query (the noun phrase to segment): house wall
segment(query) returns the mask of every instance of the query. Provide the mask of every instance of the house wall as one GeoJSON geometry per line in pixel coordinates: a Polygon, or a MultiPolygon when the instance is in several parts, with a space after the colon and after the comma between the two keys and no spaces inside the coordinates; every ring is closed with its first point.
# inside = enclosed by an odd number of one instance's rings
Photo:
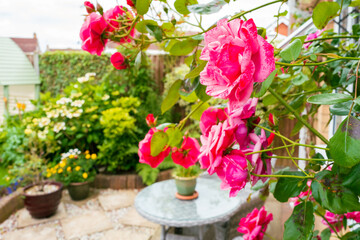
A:
{"type": "MultiPolygon", "coordinates": [[[[9,86],[9,98],[8,100],[9,112],[11,115],[18,114],[19,111],[16,107],[17,102],[21,103],[25,103],[26,107],[25,111],[30,111],[35,109],[35,106],[29,101],[35,99],[35,85],[11,85],[13,86],[9,86]]],[[[0,121],[3,121],[5,112],[4,91],[3,86],[0,86],[0,121]]]]}

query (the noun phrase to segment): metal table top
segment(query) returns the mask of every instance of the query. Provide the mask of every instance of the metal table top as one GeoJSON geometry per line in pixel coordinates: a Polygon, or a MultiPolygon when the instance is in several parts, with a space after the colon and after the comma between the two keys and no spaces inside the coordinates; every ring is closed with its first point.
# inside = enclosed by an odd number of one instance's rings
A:
{"type": "MultiPolygon", "coordinates": [[[[248,196],[251,193],[250,186],[247,186],[239,192],[237,197],[229,198],[229,191],[220,190],[220,185],[221,181],[216,177],[199,177],[197,180],[196,190],[199,194],[198,199],[187,201],[180,200],[175,197],[176,189],[175,180],[168,180],[156,183],[143,189],[137,196],[135,200],[135,208],[143,217],[153,222],[163,225],[173,227],[186,227],[203,225],[228,220],[240,208],[242,204],[246,203],[248,196]]],[[[256,197],[259,193],[255,193],[251,196],[256,197]]]]}

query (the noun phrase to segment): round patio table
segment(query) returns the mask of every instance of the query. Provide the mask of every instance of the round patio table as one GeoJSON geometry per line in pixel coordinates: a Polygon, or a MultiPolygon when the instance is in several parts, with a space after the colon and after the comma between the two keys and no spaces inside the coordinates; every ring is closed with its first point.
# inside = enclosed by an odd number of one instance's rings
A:
{"type": "Polygon", "coordinates": [[[220,180],[215,177],[199,177],[197,180],[196,190],[199,194],[199,198],[188,201],[180,200],[175,197],[176,189],[175,180],[168,180],[156,183],[143,189],[138,194],[135,200],[135,207],[139,214],[145,218],[162,226],[162,232],[161,239],[166,239],[166,226],[171,227],[190,227],[199,226],[199,239],[203,239],[202,226],[219,222],[227,221],[241,206],[246,200],[251,191],[248,186],[240,192],[237,197],[229,198],[229,192],[220,189],[220,180]]]}

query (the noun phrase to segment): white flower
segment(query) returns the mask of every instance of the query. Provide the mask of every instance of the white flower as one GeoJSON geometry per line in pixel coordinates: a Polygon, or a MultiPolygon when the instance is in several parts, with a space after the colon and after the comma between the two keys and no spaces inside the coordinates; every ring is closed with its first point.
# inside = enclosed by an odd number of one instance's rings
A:
{"type": "Polygon", "coordinates": [[[87,82],[89,79],[85,77],[81,77],[79,78],[78,79],[79,84],[80,83],[87,82]]]}
{"type": "Polygon", "coordinates": [[[76,117],[80,117],[83,111],[83,109],[79,109],[71,114],[73,115],[71,116],[76,117]]]}
{"type": "Polygon", "coordinates": [[[78,108],[82,107],[82,106],[85,102],[85,100],[76,100],[70,104],[72,105],[70,106],[76,107],[80,107],[78,108]]]}
{"type": "Polygon", "coordinates": [[[78,88],[78,85],[76,84],[75,83],[74,88],[78,88]]]}
{"type": "Polygon", "coordinates": [[[56,123],[54,126],[54,132],[58,133],[59,132],[62,130],[65,130],[66,129],[65,124],[65,122],[58,122],[60,123],[56,123]]]}
{"type": "Polygon", "coordinates": [[[45,139],[47,134],[47,132],[45,131],[39,131],[38,134],[38,138],[43,139],[45,139]]]}
{"type": "Polygon", "coordinates": [[[33,131],[29,128],[26,128],[24,132],[26,135],[30,135],[32,132],[33,131]]]}
{"type": "Polygon", "coordinates": [[[60,114],[59,110],[54,110],[50,111],[46,113],[48,119],[49,118],[58,118],[59,116],[59,112],[60,114]]]}
{"type": "Polygon", "coordinates": [[[57,104],[66,105],[64,104],[70,103],[73,101],[69,98],[64,97],[60,99],[55,103],[57,104]]]}
{"type": "Polygon", "coordinates": [[[86,78],[95,77],[96,75],[96,73],[86,73],[85,76],[86,78]]]}
{"type": "Polygon", "coordinates": [[[103,96],[102,99],[104,101],[108,100],[108,99],[111,97],[107,94],[103,96]]]}
{"type": "Polygon", "coordinates": [[[50,125],[51,120],[47,117],[42,117],[40,120],[39,124],[37,125],[41,128],[48,125],[49,123],[50,125]]]}

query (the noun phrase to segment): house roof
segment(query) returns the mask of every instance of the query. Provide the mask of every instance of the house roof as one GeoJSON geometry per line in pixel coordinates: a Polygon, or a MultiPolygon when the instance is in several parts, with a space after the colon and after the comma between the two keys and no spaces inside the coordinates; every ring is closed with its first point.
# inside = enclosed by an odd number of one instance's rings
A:
{"type": "Polygon", "coordinates": [[[22,50],[23,52],[28,53],[32,53],[38,50],[38,41],[35,34],[34,33],[34,38],[11,38],[22,50]]]}
{"type": "Polygon", "coordinates": [[[0,85],[13,85],[36,84],[40,84],[39,78],[35,70],[23,51],[12,39],[4,37],[0,37],[0,85]]]}

